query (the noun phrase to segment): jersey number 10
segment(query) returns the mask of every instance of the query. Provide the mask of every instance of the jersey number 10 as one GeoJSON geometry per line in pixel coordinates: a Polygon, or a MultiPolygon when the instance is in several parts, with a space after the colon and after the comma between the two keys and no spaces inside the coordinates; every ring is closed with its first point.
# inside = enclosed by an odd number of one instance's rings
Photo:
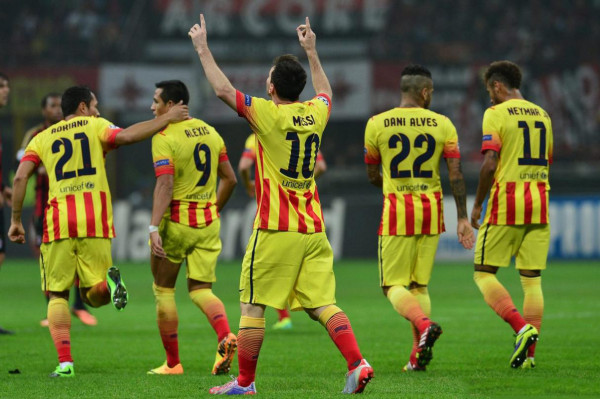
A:
{"type": "MultiPolygon", "coordinates": [[[[319,149],[320,141],[319,137],[315,132],[307,137],[304,147],[304,154],[302,168],[302,174],[303,178],[308,179],[313,176],[317,154],[319,149]],[[311,167],[311,159],[314,158],[312,165],[312,170],[311,167]],[[313,154],[313,143],[314,145],[314,157],[313,154]]],[[[300,176],[297,170],[299,160],[300,148],[300,139],[297,132],[288,132],[286,138],[292,142],[289,164],[287,169],[280,168],[280,172],[284,175],[290,178],[296,179],[300,176]]]]}

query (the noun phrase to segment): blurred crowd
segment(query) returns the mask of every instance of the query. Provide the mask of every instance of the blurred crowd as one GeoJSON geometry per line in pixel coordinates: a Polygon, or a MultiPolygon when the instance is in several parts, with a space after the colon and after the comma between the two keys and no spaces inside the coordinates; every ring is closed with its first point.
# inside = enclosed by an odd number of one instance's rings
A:
{"type": "MultiPolygon", "coordinates": [[[[525,2],[516,0],[441,0],[433,1],[402,0],[390,2],[390,10],[387,14],[387,28],[371,40],[370,55],[376,59],[418,59],[425,63],[436,62],[469,63],[499,58],[508,58],[520,63],[532,65],[536,70],[598,60],[599,55],[595,49],[600,41],[600,0],[530,0],[525,2]]],[[[152,2],[138,1],[99,0],[81,1],[75,0],[35,1],[6,0],[2,2],[4,10],[12,11],[0,13],[0,30],[3,41],[3,64],[11,66],[26,65],[33,62],[51,65],[79,65],[105,61],[127,61],[136,56],[143,56],[144,31],[148,22],[156,21],[159,10],[152,6],[152,2]]]]}

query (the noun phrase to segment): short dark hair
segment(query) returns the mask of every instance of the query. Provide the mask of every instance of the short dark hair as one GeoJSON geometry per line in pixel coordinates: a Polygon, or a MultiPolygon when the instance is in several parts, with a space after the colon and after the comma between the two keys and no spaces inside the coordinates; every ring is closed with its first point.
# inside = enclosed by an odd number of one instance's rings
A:
{"type": "Polygon", "coordinates": [[[271,74],[271,82],[274,86],[278,96],[283,99],[291,101],[297,101],[306,84],[307,74],[296,56],[289,54],[276,57],[273,62],[274,69],[271,74]]]}
{"type": "Polygon", "coordinates": [[[484,82],[486,86],[495,81],[499,81],[511,89],[519,89],[521,84],[522,77],[522,73],[518,65],[509,61],[497,61],[491,63],[484,75],[484,82]]]}
{"type": "Polygon", "coordinates": [[[165,80],[167,81],[162,81],[155,84],[155,87],[162,89],[160,96],[163,102],[167,103],[168,101],[172,101],[176,104],[182,101],[184,105],[187,105],[189,101],[189,93],[187,88],[185,84],[179,80],[165,80]]]}
{"type": "Polygon", "coordinates": [[[74,114],[77,110],[80,103],[83,102],[89,107],[92,99],[92,92],[90,88],[86,86],[74,86],[65,90],[62,96],[61,103],[62,112],[65,117],[74,114]]]}
{"type": "Polygon", "coordinates": [[[1,72],[0,73],[0,79],[5,79],[3,80],[9,81],[9,80],[8,76],[5,73],[1,72]]]}
{"type": "Polygon", "coordinates": [[[401,90],[403,93],[412,92],[419,92],[425,87],[430,85],[432,80],[432,76],[430,71],[425,67],[421,65],[415,64],[409,64],[402,70],[401,75],[401,90]]]}
{"type": "Polygon", "coordinates": [[[41,108],[44,109],[48,104],[48,100],[51,98],[61,98],[61,96],[60,94],[55,92],[52,92],[47,94],[42,98],[41,103],[41,108]]]}

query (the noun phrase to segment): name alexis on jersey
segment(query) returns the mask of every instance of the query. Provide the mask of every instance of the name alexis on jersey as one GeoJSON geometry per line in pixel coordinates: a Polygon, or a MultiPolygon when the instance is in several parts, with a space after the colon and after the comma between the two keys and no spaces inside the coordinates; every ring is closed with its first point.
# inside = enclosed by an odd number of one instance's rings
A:
{"type": "Polygon", "coordinates": [[[390,118],[384,118],[384,127],[397,126],[425,127],[423,126],[431,127],[437,127],[438,125],[436,118],[424,117],[414,118],[408,118],[408,124],[407,122],[407,118],[401,117],[394,117],[390,118]]]}
{"type": "Polygon", "coordinates": [[[197,128],[185,129],[185,133],[188,138],[198,137],[201,136],[208,135],[210,132],[208,128],[204,126],[202,126],[197,128]]]}

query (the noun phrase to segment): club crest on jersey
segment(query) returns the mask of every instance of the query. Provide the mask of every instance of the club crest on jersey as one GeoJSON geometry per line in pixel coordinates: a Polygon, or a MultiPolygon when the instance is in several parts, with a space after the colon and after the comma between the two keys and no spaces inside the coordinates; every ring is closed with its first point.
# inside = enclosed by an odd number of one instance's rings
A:
{"type": "Polygon", "coordinates": [[[322,96],[317,96],[316,99],[322,101],[325,105],[329,106],[329,101],[326,97],[322,96]]]}
{"type": "Polygon", "coordinates": [[[245,97],[245,106],[251,106],[252,98],[250,95],[246,94],[245,97]]]}

